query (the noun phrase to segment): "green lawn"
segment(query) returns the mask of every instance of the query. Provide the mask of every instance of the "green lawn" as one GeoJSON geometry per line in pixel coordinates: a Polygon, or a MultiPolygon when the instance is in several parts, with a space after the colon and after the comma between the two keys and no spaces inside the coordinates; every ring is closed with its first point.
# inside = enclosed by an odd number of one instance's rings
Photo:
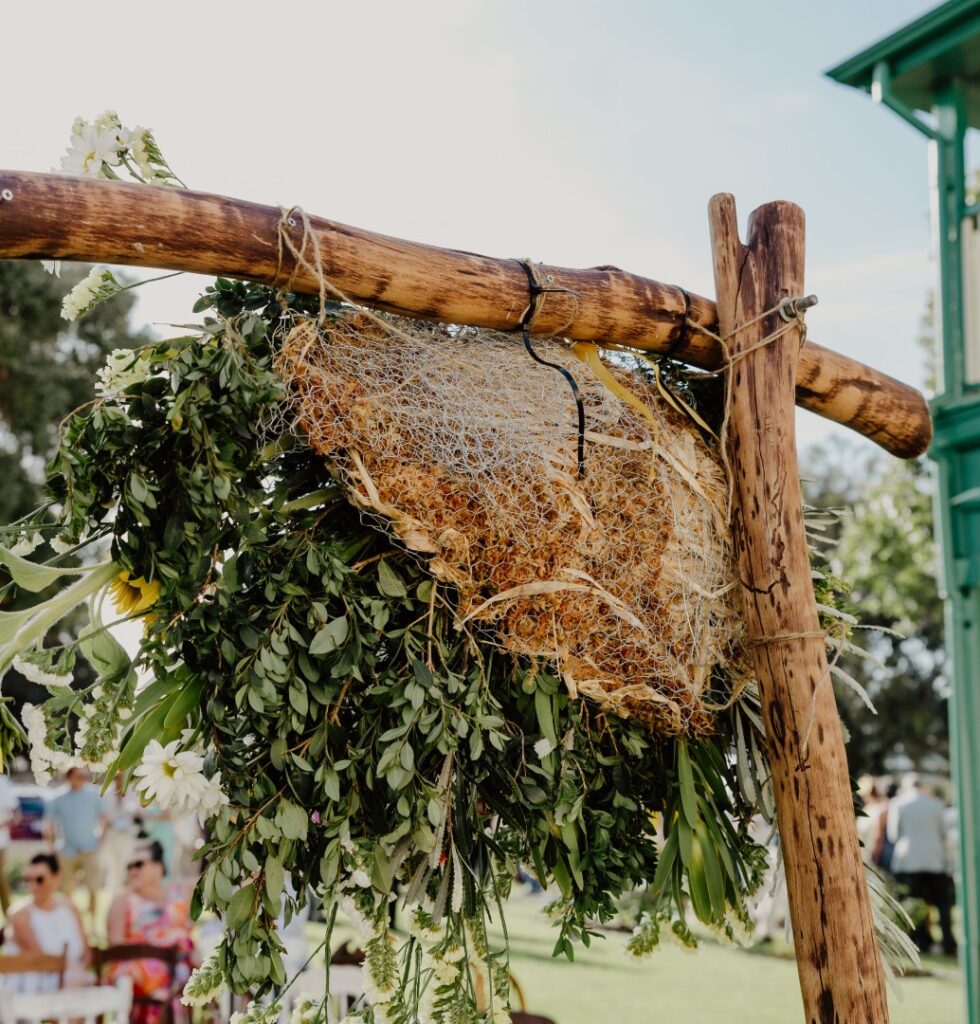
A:
{"type": "MultiPolygon", "coordinates": [[[[697,953],[688,953],[670,945],[639,965],[631,961],[623,950],[624,935],[612,933],[588,950],[577,950],[575,964],[550,958],[554,935],[541,910],[545,900],[517,895],[508,903],[508,924],[512,946],[512,969],[527,995],[528,1009],[554,1018],[558,1024],[629,1024],[659,1020],[703,1024],[788,1024],[804,1020],[794,961],[706,943],[697,953]]],[[[899,993],[890,996],[892,1024],[952,1024],[963,1019],[962,992],[959,976],[951,961],[929,963],[936,976],[902,979],[899,993]]]]}
{"type": "MultiPolygon", "coordinates": [[[[526,995],[528,1010],[551,1017],[559,1024],[648,1024],[653,1021],[687,1024],[796,1024],[804,1020],[795,962],[791,959],[704,941],[698,952],[685,952],[670,944],[642,963],[634,963],[623,950],[626,934],[610,932],[589,949],[577,947],[575,963],[550,956],[556,934],[542,913],[548,899],[516,893],[507,905],[507,921],[512,950],[511,969],[526,995]]],[[[924,967],[932,976],[902,978],[889,993],[891,1024],[955,1024],[964,1020],[960,976],[953,960],[928,957],[924,967]]],[[[338,921],[337,938],[346,938],[349,930],[338,921]]]]}

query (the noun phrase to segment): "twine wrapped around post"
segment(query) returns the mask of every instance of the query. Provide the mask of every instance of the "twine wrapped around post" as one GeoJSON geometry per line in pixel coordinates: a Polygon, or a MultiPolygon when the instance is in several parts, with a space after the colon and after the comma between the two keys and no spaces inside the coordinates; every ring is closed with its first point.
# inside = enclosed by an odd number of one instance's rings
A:
{"type": "Polygon", "coordinates": [[[709,206],[720,331],[728,340],[728,411],[725,443],[733,484],[732,522],[747,629],[759,641],[752,646],[766,729],[805,1017],[812,1024],[886,1024],[888,1016],[883,974],[857,836],[843,736],[832,688],[827,682],[828,667],[811,580],[795,446],[794,389],[800,345],[799,329],[772,336],[784,326],[776,314],[758,319],[785,298],[803,294],[804,220],[802,209],[788,202],[768,203],[751,214],[747,245],[739,241],[733,196],[715,195],[709,206]]]}

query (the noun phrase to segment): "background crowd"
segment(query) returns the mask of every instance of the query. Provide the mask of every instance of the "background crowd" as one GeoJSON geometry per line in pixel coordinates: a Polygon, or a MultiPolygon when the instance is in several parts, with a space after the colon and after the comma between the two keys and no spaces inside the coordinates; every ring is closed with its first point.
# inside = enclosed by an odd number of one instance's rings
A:
{"type": "MultiPolygon", "coordinates": [[[[0,901],[6,922],[0,934],[0,983],[26,992],[94,984],[97,966],[102,982],[127,975],[135,993],[173,1008],[191,969],[208,951],[220,930],[220,922],[197,924],[189,918],[190,894],[197,876],[193,854],[203,837],[196,819],[173,819],[121,792],[118,782],[103,795],[82,768],[68,771],[63,786],[46,801],[40,839],[18,853],[27,866],[8,860],[12,827],[21,811],[8,777],[0,775],[0,901]],[[3,956],[44,954],[65,957],[64,972],[33,971],[3,976],[3,956]],[[134,959],[99,963],[100,950],[135,943],[160,948],[160,959],[144,955],[134,959]],[[27,893],[13,899],[10,880],[21,882],[27,893]]],[[[921,951],[957,955],[952,925],[957,834],[955,811],[915,773],[900,781],[866,775],[859,780],[857,825],[866,860],[891,876],[915,924],[913,938],[921,951]]],[[[773,938],[785,925],[787,909],[778,881],[769,887],[756,912],[757,939],[773,938]]],[[[305,918],[297,918],[282,928],[291,972],[306,962],[305,918]]],[[[156,1024],[160,1015],[152,1003],[136,1007],[133,1024],[156,1024]]],[[[772,862],[778,877],[778,854],[774,848],[772,862]]]]}
{"type": "MultiPolygon", "coordinates": [[[[901,778],[865,776],[859,778],[856,803],[857,828],[865,861],[873,865],[885,878],[913,922],[912,938],[921,953],[934,953],[957,957],[957,943],[953,933],[952,912],[954,906],[958,848],[958,826],[955,808],[946,801],[944,785],[927,786],[919,773],[910,772],[901,778]],[[938,925],[939,942],[934,941],[933,924],[938,925]]],[[[778,835],[770,835],[772,827],[760,819],[753,824],[756,840],[770,845],[770,877],[762,889],[754,912],[755,940],[762,942],[789,936],[787,890],[781,873],[778,835]]]]}
{"type": "MultiPolygon", "coordinates": [[[[168,950],[158,959],[145,957],[106,963],[100,979],[111,982],[123,974],[131,979],[134,994],[165,1001],[178,991],[197,958],[189,902],[194,882],[193,853],[201,838],[197,819],[175,819],[139,805],[135,798],[121,793],[118,783],[103,795],[82,768],[72,768],[66,775],[64,785],[46,804],[41,839],[20,876],[27,890],[25,898],[12,900],[7,852],[20,807],[7,776],[0,777],[0,901],[5,917],[0,955],[41,954],[66,957],[64,972],[30,971],[8,976],[4,983],[23,991],[43,991],[57,987],[82,986],[95,983],[96,950],[130,944],[143,944],[168,950]]],[[[154,1020],[153,1014],[143,1014],[144,1021],[154,1020]]]]}
{"type": "Polygon", "coordinates": [[[892,875],[904,896],[915,926],[913,938],[921,952],[930,952],[932,948],[931,922],[933,911],[937,913],[941,939],[941,953],[956,957],[957,945],[952,928],[952,910],[955,900],[954,878],[957,860],[958,827],[955,810],[936,793],[929,790],[918,773],[908,773],[897,786],[865,775],[859,782],[859,795],[863,804],[863,815],[858,817],[858,829],[866,860],[892,875]]]}

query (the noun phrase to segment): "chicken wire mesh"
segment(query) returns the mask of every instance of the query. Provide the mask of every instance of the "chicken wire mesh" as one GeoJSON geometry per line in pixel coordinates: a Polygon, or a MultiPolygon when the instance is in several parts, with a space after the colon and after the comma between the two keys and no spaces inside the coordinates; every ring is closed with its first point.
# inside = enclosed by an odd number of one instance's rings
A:
{"type": "Polygon", "coordinates": [[[427,557],[432,576],[457,588],[459,618],[486,628],[503,647],[517,654],[555,661],[569,692],[594,700],[610,711],[637,718],[664,735],[710,733],[715,712],[737,695],[748,678],[745,636],[727,510],[728,483],[719,455],[687,417],[674,410],[642,371],[608,359],[599,375],[562,341],[536,341],[540,355],[569,369],[578,383],[586,414],[586,463],[578,478],[576,411],[568,385],[558,372],[530,360],[506,334],[351,311],[323,325],[303,320],[288,333],[275,365],[289,386],[295,425],[329,464],[355,504],[409,549],[427,557]]]}

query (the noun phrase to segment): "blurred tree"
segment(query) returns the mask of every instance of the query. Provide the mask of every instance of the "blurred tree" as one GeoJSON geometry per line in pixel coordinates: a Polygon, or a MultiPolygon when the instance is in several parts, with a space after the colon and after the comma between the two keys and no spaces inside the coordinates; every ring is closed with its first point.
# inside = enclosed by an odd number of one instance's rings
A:
{"type": "MultiPolygon", "coordinates": [[[[948,685],[944,640],[943,605],[937,589],[938,553],[933,530],[933,478],[926,460],[902,461],[875,453],[866,446],[837,440],[804,452],[800,461],[809,505],[845,509],[839,527],[831,531],[838,544],[831,553],[832,568],[850,587],[854,611],[862,623],[895,632],[858,632],[853,639],[881,663],[848,655],[840,662],[847,672],[865,687],[879,713],[874,716],[855,693],[846,687],[838,687],[840,711],[851,736],[849,758],[852,775],[882,772],[906,758],[920,768],[936,755],[948,761],[949,751],[947,710],[948,685]]],[[[933,338],[933,301],[928,302],[919,341],[930,353],[927,363],[928,388],[934,379],[933,338]]]]}
{"type": "Polygon", "coordinates": [[[135,300],[132,292],[123,292],[69,326],[60,316],[62,297],[87,273],[88,267],[66,264],[61,280],[47,273],[36,261],[0,261],[0,476],[5,482],[0,491],[0,522],[8,522],[32,510],[43,501],[44,462],[54,453],[59,422],[74,408],[92,399],[95,375],[112,349],[132,347],[149,339],[129,332],[128,318],[135,300]]]}
{"type": "MultiPolygon", "coordinates": [[[[62,297],[89,271],[87,266],[65,263],[61,279],[49,274],[36,261],[0,261],[0,481],[0,523],[8,523],[36,509],[44,500],[45,465],[57,446],[59,424],[69,412],[92,399],[96,373],[112,349],[133,347],[150,340],[148,334],[132,333],[127,322],[135,300],[132,292],[122,292],[70,325],[60,317],[62,297]]],[[[43,700],[47,692],[11,671],[4,681],[4,692],[18,699],[43,700]]]]}

